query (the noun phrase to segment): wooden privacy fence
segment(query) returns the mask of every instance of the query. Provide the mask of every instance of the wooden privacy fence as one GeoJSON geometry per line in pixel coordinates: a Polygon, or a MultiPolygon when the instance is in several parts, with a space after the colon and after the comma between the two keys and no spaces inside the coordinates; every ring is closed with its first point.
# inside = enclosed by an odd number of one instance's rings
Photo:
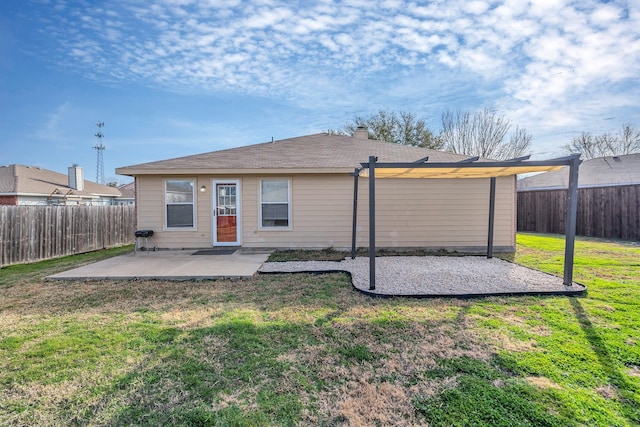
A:
{"type": "Polygon", "coordinates": [[[0,266],[23,263],[88,252],[105,248],[120,246],[133,243],[135,238],[135,207],[129,206],[0,206],[0,266]]]}
{"type": "MultiPolygon", "coordinates": [[[[578,204],[576,234],[583,236],[624,239],[625,240],[640,240],[640,185],[622,185],[605,187],[583,188],[578,189],[578,204]]],[[[548,233],[565,233],[566,190],[537,190],[518,192],[517,201],[517,231],[526,231],[548,233]]]]}

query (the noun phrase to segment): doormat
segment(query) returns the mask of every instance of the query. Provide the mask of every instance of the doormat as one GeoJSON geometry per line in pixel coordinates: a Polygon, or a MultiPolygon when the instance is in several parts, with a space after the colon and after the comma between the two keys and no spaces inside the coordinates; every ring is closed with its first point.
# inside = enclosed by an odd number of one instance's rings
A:
{"type": "Polygon", "coordinates": [[[230,255],[234,253],[238,249],[209,249],[207,250],[200,250],[193,253],[190,255],[230,255]]]}

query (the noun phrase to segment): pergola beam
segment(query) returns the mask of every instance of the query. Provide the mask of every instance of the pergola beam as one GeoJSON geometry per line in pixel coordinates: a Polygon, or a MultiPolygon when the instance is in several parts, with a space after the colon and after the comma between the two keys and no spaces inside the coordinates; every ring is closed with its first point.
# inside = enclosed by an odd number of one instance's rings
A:
{"type": "MultiPolygon", "coordinates": [[[[453,168],[457,169],[468,168],[505,168],[518,166],[535,167],[542,166],[540,167],[564,166],[569,165],[572,159],[579,155],[575,155],[561,158],[542,161],[503,161],[497,162],[493,161],[464,163],[454,162],[430,162],[426,163],[398,162],[391,163],[385,162],[377,162],[375,167],[379,169],[386,168],[393,168],[400,169],[404,168],[411,169],[430,169],[445,168],[449,169],[453,168]]],[[[365,170],[370,166],[368,162],[360,163],[365,170]]]]}
{"type": "Polygon", "coordinates": [[[425,156],[427,157],[424,157],[413,162],[414,163],[423,163],[428,161],[429,157],[430,156],[425,156]]]}
{"type": "Polygon", "coordinates": [[[470,163],[475,162],[479,160],[479,156],[474,156],[476,157],[471,157],[460,161],[456,163],[470,163]]]}
{"type": "Polygon", "coordinates": [[[527,155],[525,156],[509,159],[503,161],[505,162],[519,162],[527,160],[529,160],[531,156],[530,155],[527,155]]]}

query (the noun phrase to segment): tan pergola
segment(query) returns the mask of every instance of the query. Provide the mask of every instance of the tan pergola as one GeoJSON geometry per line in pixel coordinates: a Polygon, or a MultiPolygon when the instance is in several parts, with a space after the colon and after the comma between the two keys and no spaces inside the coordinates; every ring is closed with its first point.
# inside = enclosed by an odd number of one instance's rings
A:
{"type": "Polygon", "coordinates": [[[529,156],[503,161],[480,161],[477,157],[464,160],[460,162],[428,163],[428,157],[412,163],[377,163],[377,157],[371,155],[368,162],[361,163],[362,167],[354,170],[354,191],[352,245],[352,259],[356,256],[356,229],[358,186],[358,177],[368,177],[369,187],[369,254],[370,266],[369,289],[375,291],[375,257],[376,249],[375,236],[376,232],[375,217],[375,183],[377,178],[437,179],[442,178],[457,179],[484,178],[489,179],[489,216],[487,246],[487,258],[493,258],[493,242],[496,178],[534,172],[544,172],[557,170],[565,166],[570,167],[567,201],[565,240],[564,275],[563,281],[566,286],[572,285],[577,208],[578,170],[581,162],[579,153],[565,157],[541,161],[530,161],[529,156]]]}

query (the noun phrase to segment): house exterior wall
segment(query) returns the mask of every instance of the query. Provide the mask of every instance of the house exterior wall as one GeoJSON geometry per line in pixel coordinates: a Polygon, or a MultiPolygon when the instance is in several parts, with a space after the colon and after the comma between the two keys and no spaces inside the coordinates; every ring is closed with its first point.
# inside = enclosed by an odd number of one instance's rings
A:
{"type": "MultiPolygon", "coordinates": [[[[353,178],[347,175],[343,176],[331,175],[325,176],[311,175],[300,175],[289,176],[285,174],[273,178],[287,178],[291,180],[291,230],[277,230],[259,229],[259,196],[260,180],[267,177],[245,177],[243,189],[244,210],[243,227],[243,245],[250,247],[317,248],[325,248],[329,247],[342,248],[351,247],[351,237],[353,196],[353,178]]],[[[363,211],[360,211],[360,221],[364,219],[363,211]]]]}
{"type": "Polygon", "coordinates": [[[18,197],[14,195],[12,196],[0,196],[0,205],[17,205],[18,203],[18,197]]]}
{"type": "MultiPolygon", "coordinates": [[[[376,245],[382,247],[420,247],[485,250],[487,245],[490,181],[486,179],[387,179],[376,181],[376,245]]],[[[494,235],[494,244],[496,248],[515,249],[515,179],[511,177],[497,178],[494,235]]],[[[368,210],[368,194],[363,198],[363,208],[368,210]]],[[[368,183],[363,186],[368,192],[368,183]]],[[[368,246],[368,237],[363,246],[368,246]]]]}
{"type": "Polygon", "coordinates": [[[123,198],[116,198],[112,200],[112,205],[117,206],[135,206],[135,199],[123,198]]]}
{"type": "MultiPolygon", "coordinates": [[[[251,248],[349,248],[351,244],[353,198],[353,177],[346,175],[288,175],[284,173],[276,176],[180,176],[179,179],[194,179],[196,189],[206,185],[206,192],[195,191],[196,221],[194,230],[165,230],[164,180],[171,176],[137,176],[138,194],[138,229],[154,229],[154,245],[160,248],[203,248],[212,246],[212,179],[239,179],[241,195],[241,246],[251,248]],[[291,184],[291,228],[286,230],[262,229],[259,225],[260,180],[265,178],[289,179],[291,184]]],[[[489,179],[378,179],[376,183],[376,243],[378,247],[401,248],[421,247],[459,249],[486,249],[489,202],[489,179]]],[[[497,178],[494,247],[509,250],[515,248],[515,177],[497,178]]],[[[357,247],[368,247],[368,179],[359,177],[357,233],[357,247]]]]}
{"type": "Polygon", "coordinates": [[[137,229],[149,229],[154,231],[153,244],[160,248],[180,249],[185,248],[203,248],[212,246],[212,206],[210,186],[211,177],[182,176],[178,177],[164,176],[142,176],[136,178],[137,194],[137,229]],[[183,230],[174,229],[169,231],[165,229],[164,183],[166,178],[194,179],[196,189],[203,185],[207,187],[206,193],[195,192],[195,202],[196,210],[195,229],[183,230]]]}
{"type": "Polygon", "coordinates": [[[75,205],[79,204],[81,205],[104,206],[117,205],[112,197],[100,197],[96,199],[75,199],[65,200],[64,198],[52,199],[46,196],[27,196],[22,195],[18,196],[0,196],[0,205],[16,205],[35,206],[58,205],[75,205]]]}
{"type": "Polygon", "coordinates": [[[18,204],[21,205],[48,205],[50,204],[47,197],[41,196],[19,196],[18,199],[18,204]]]}

